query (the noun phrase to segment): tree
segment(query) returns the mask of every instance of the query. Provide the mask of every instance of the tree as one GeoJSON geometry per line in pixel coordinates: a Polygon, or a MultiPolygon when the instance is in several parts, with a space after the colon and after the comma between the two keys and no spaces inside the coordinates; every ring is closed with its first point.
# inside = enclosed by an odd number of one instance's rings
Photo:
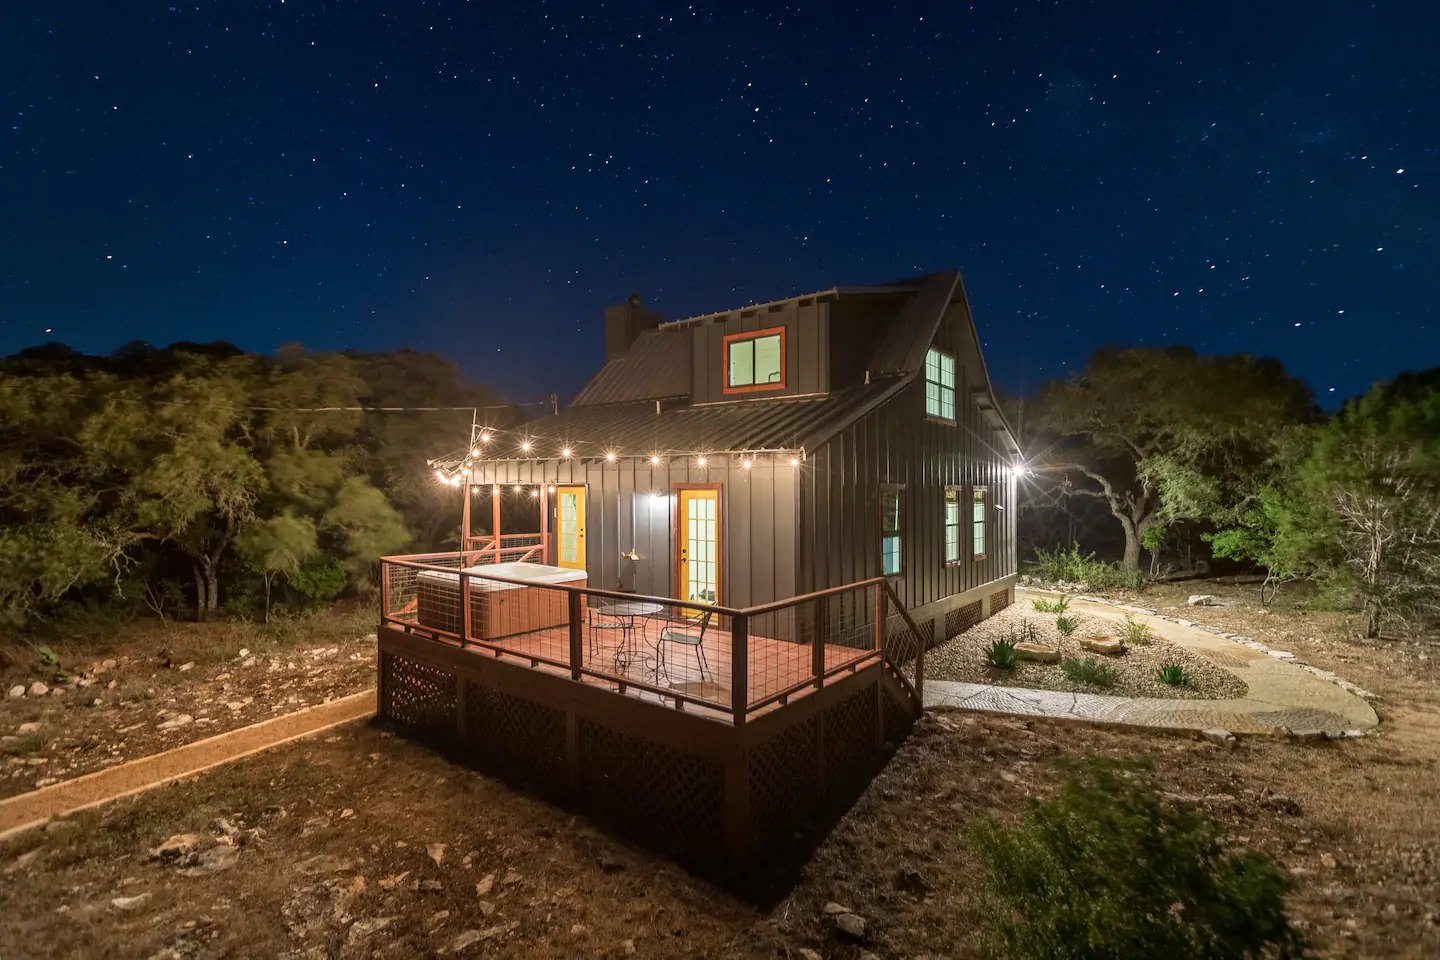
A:
{"type": "Polygon", "coordinates": [[[1365,637],[1377,637],[1388,622],[1412,629],[1440,622],[1440,367],[1374,386],[1367,394],[1347,404],[1333,420],[1315,428],[1290,482],[1266,493],[1264,524],[1249,532],[1264,549],[1263,559],[1284,569],[1315,576],[1330,592],[1353,599],[1361,614],[1365,637]]]}
{"type": "Polygon", "coordinates": [[[297,517],[290,509],[276,516],[252,522],[242,529],[236,537],[236,549],[248,567],[261,576],[265,587],[264,619],[268,624],[270,616],[272,589],[277,579],[297,577],[304,563],[314,557],[319,551],[315,524],[307,518],[297,517]]]}
{"type": "Polygon", "coordinates": [[[1066,380],[1047,383],[1028,410],[1032,426],[1047,443],[1031,465],[1040,473],[1058,477],[1069,495],[1099,498],[1122,527],[1125,540],[1124,565],[1139,570],[1142,543],[1151,529],[1182,520],[1224,521],[1258,494],[1257,476],[1286,425],[1306,421],[1315,409],[1308,386],[1286,373],[1278,360],[1239,356],[1205,357],[1186,347],[1102,349],[1093,355],[1084,370],[1066,380]]]}

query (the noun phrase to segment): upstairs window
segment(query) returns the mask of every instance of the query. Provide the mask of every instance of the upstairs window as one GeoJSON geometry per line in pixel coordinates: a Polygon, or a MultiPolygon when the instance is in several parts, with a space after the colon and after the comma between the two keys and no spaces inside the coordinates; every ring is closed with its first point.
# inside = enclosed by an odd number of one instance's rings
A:
{"type": "Polygon", "coordinates": [[[931,348],[927,353],[925,366],[926,416],[953,422],[955,418],[955,358],[935,348],[931,348]]]}
{"type": "Polygon", "coordinates": [[[901,574],[903,569],[903,542],[902,525],[903,509],[902,488],[895,486],[888,486],[881,489],[881,521],[880,525],[881,559],[881,571],[883,576],[893,576],[901,574]]]}
{"type": "Polygon", "coordinates": [[[944,515],[943,519],[944,547],[944,563],[953,564],[960,562],[962,558],[961,519],[961,505],[962,489],[951,487],[944,491],[944,515]]]}
{"type": "Polygon", "coordinates": [[[724,359],[726,372],[725,393],[731,393],[785,389],[785,330],[781,327],[750,333],[727,336],[724,340],[724,359]]]}
{"type": "Polygon", "coordinates": [[[972,512],[972,560],[979,560],[985,559],[987,552],[987,504],[988,488],[981,486],[977,486],[973,489],[972,512]]]}

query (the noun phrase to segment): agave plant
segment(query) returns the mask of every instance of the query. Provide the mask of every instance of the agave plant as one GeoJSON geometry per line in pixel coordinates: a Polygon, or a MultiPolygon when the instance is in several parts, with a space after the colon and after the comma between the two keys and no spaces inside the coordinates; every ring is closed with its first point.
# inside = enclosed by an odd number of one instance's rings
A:
{"type": "Polygon", "coordinates": [[[1172,686],[1189,685],[1193,680],[1180,664],[1165,664],[1158,669],[1159,677],[1165,683],[1172,686]]]}
{"type": "Polygon", "coordinates": [[[991,668],[1007,670],[1013,669],[1019,660],[1019,656],[1015,643],[1004,639],[997,639],[985,648],[984,654],[987,663],[991,668]]]}

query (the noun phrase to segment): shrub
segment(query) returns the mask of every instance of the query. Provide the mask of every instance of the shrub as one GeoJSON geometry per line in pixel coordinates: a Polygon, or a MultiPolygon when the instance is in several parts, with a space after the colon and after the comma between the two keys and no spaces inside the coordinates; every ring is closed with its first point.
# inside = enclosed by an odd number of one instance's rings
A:
{"type": "Polygon", "coordinates": [[[1100,591],[1111,590],[1140,590],[1143,586],[1143,576],[1139,570],[1131,569],[1119,563],[1107,563],[1096,559],[1094,553],[1082,554],[1077,543],[1068,552],[1058,549],[1051,551],[1037,548],[1034,560],[1027,565],[1027,572],[1042,579],[1052,581],[1085,582],[1093,589],[1100,591]]]}
{"type": "Polygon", "coordinates": [[[1149,644],[1154,637],[1152,629],[1145,623],[1134,619],[1132,615],[1127,615],[1121,628],[1121,638],[1124,644],[1144,646],[1149,644]]]}
{"type": "Polygon", "coordinates": [[[1076,684],[1107,688],[1113,686],[1118,680],[1118,676],[1112,667],[1093,658],[1087,658],[1082,660],[1070,659],[1062,661],[1061,668],[1069,680],[1076,684]]]}
{"type": "Polygon", "coordinates": [[[1033,803],[1013,831],[992,818],[981,819],[970,831],[969,844],[986,871],[982,887],[991,953],[1006,958],[1164,957],[1168,960],[1199,960],[1216,957],[1304,956],[1307,944],[1285,915],[1284,900],[1293,883],[1269,858],[1256,852],[1227,852],[1223,830],[1198,810],[1164,802],[1158,788],[1142,769],[1112,760],[1092,758],[1067,770],[1057,799],[1033,803]]]}
{"type": "Polygon", "coordinates": [[[1165,683],[1172,686],[1190,685],[1192,679],[1180,664],[1165,664],[1159,668],[1159,677],[1165,683]]]}
{"type": "Polygon", "coordinates": [[[1041,598],[1032,600],[1034,608],[1037,612],[1055,614],[1061,614],[1065,613],[1069,605],[1069,598],[1063,595],[1057,600],[1048,600],[1041,598]]]}
{"type": "Polygon", "coordinates": [[[1015,643],[1005,639],[996,639],[985,650],[985,658],[988,665],[993,668],[1006,670],[1013,669],[1017,663],[1019,658],[1015,643]]]}
{"type": "Polygon", "coordinates": [[[1056,627],[1066,637],[1073,635],[1078,628],[1080,623],[1079,618],[1062,615],[1056,618],[1056,627]]]}

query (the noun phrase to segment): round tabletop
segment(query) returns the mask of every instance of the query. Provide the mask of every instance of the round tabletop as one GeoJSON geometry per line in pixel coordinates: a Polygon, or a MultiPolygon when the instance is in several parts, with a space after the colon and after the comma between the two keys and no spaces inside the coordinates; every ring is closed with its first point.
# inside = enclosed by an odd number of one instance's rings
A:
{"type": "Polygon", "coordinates": [[[663,611],[664,607],[659,604],[636,601],[623,601],[593,608],[597,614],[620,617],[633,617],[654,615],[663,611]]]}

